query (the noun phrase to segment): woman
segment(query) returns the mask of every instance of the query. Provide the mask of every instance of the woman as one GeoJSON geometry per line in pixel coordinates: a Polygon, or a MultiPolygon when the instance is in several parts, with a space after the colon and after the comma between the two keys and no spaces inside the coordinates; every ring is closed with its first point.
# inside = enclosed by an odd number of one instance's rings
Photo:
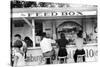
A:
{"type": "Polygon", "coordinates": [[[29,47],[33,47],[33,42],[27,35],[24,39],[23,44],[25,44],[24,48],[23,49],[23,50],[25,54],[25,60],[27,57],[26,52],[27,54],[27,48],[29,47]]]}
{"type": "Polygon", "coordinates": [[[24,40],[27,45],[27,47],[33,47],[33,42],[27,35],[24,39],[24,40]]]}
{"type": "Polygon", "coordinates": [[[66,56],[67,58],[67,54],[66,45],[68,44],[68,40],[66,40],[65,36],[62,32],[60,36],[61,38],[57,40],[57,42],[59,49],[58,53],[58,57],[65,57],[66,56]]]}

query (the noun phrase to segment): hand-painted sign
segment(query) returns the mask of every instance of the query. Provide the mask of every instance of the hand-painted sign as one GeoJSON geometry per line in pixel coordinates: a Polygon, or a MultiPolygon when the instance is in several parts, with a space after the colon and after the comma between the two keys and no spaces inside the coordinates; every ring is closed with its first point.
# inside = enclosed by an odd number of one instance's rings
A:
{"type": "MultiPolygon", "coordinates": [[[[42,57],[42,53],[40,49],[36,50],[38,49],[34,50],[33,48],[33,50],[29,50],[27,54],[27,61],[28,65],[34,65],[41,64],[45,64],[45,60],[43,56],[42,57]]],[[[97,61],[98,52],[97,47],[97,45],[89,45],[91,46],[88,45],[86,46],[84,46],[85,54],[86,58],[86,62],[93,61],[97,61]]],[[[72,47],[68,47],[66,48],[68,53],[68,58],[67,62],[69,63],[74,62],[73,58],[74,52],[75,54],[76,47],[74,46],[70,46],[72,47]],[[73,61],[72,62],[72,60],[73,60],[73,61]]],[[[58,53],[58,49],[54,49],[56,50],[56,53],[58,53]]]]}
{"type": "Polygon", "coordinates": [[[84,15],[80,12],[68,11],[66,12],[39,12],[27,13],[14,13],[13,12],[12,17],[52,17],[55,16],[53,17],[58,16],[79,16],[84,15]]]}
{"type": "Polygon", "coordinates": [[[14,18],[15,17],[51,17],[64,16],[77,16],[90,15],[96,15],[96,11],[82,11],[84,12],[76,11],[68,11],[64,12],[40,12],[26,13],[12,13],[12,17],[14,18]]]}

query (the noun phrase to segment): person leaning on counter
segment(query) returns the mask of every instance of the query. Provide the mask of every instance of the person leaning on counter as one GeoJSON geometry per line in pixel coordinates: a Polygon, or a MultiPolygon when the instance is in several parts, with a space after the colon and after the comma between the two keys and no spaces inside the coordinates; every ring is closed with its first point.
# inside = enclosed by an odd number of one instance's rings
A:
{"type": "MultiPolygon", "coordinates": [[[[60,39],[59,39],[56,41],[58,45],[59,49],[58,53],[58,57],[67,57],[68,54],[66,49],[66,45],[68,45],[68,41],[65,37],[64,33],[61,33],[60,35],[60,39]]],[[[61,60],[62,62],[64,61],[62,60],[61,60]]]]}
{"type": "MultiPolygon", "coordinates": [[[[55,51],[54,50],[51,44],[52,44],[52,43],[51,39],[47,37],[46,33],[43,33],[42,35],[42,39],[40,43],[40,46],[44,57],[47,57],[52,58],[52,56],[54,56],[55,51]]],[[[51,59],[47,60],[46,64],[50,64],[51,63],[50,60],[51,59]]]]}

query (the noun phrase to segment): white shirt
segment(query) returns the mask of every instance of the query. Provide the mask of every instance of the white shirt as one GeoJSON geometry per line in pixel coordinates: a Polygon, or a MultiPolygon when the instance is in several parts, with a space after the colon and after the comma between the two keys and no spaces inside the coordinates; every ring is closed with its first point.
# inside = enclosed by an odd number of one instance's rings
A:
{"type": "Polygon", "coordinates": [[[42,38],[44,39],[40,42],[40,46],[43,53],[47,52],[52,50],[52,45],[51,47],[52,41],[52,40],[48,38],[42,38]]]}
{"type": "Polygon", "coordinates": [[[19,52],[15,52],[15,56],[19,57],[18,58],[17,65],[16,67],[24,67],[25,63],[24,59],[24,55],[23,57],[19,52]]]}
{"type": "Polygon", "coordinates": [[[75,41],[77,48],[81,49],[83,46],[83,39],[81,38],[76,38],[75,41]]]}

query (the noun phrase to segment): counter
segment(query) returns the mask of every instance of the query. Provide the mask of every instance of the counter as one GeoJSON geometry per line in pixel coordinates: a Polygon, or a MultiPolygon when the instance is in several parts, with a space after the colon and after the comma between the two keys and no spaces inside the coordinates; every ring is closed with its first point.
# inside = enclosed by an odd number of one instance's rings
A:
{"type": "MultiPolygon", "coordinates": [[[[27,54],[26,66],[27,65],[39,65],[40,63],[40,65],[45,63],[45,61],[42,55],[42,52],[40,47],[36,48],[29,48],[27,54]]],[[[92,62],[97,61],[98,51],[97,46],[98,48],[97,43],[92,43],[94,44],[87,44],[83,46],[84,50],[85,50],[86,58],[86,62],[92,62]]],[[[73,55],[76,49],[77,49],[76,46],[72,45],[68,46],[66,46],[67,52],[68,52],[68,56],[67,63],[73,63],[74,62],[73,57],[73,55]]],[[[56,55],[58,54],[58,50],[60,49],[56,48],[55,47],[56,55]]]]}

